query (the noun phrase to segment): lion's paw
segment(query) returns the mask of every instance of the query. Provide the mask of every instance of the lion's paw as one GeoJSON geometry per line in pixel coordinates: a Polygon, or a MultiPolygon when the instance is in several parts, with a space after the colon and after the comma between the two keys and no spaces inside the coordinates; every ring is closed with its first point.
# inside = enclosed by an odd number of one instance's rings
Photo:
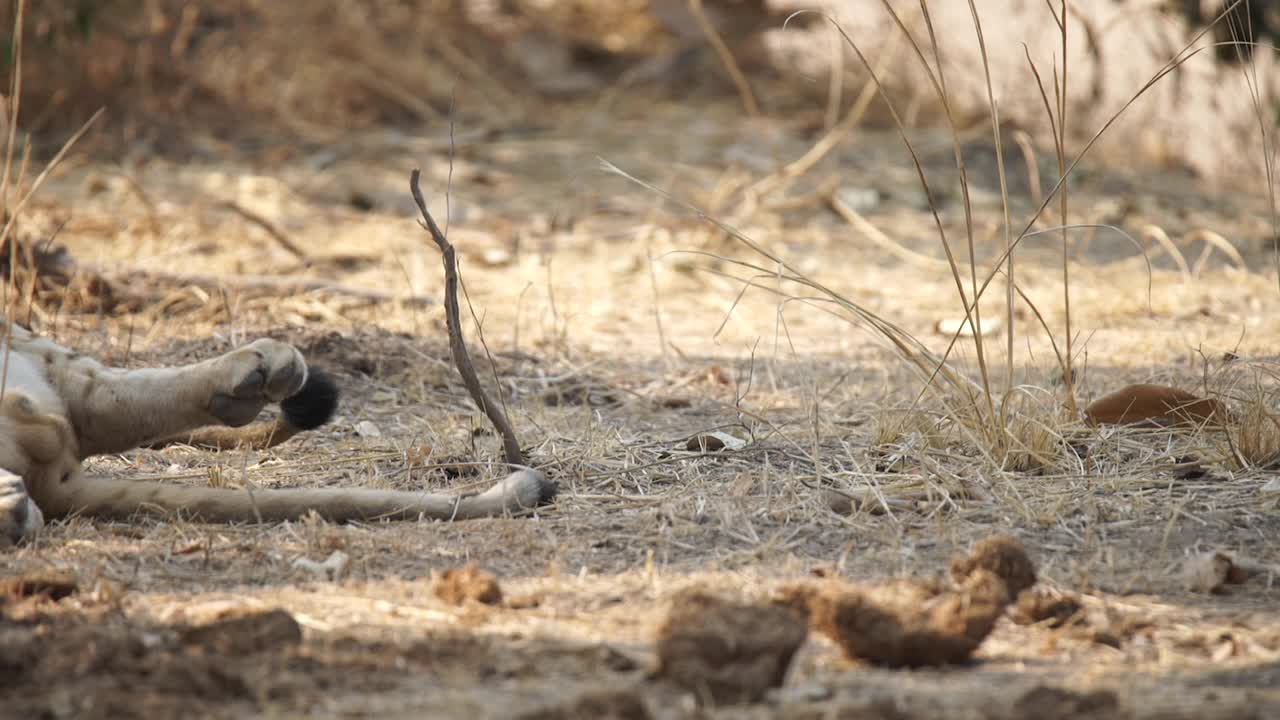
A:
{"type": "Polygon", "coordinates": [[[14,543],[33,534],[44,526],[43,514],[27,494],[22,478],[8,471],[0,470],[0,542],[7,541],[14,543]]]}
{"type": "Polygon", "coordinates": [[[218,359],[215,366],[222,375],[216,382],[214,391],[209,402],[209,412],[223,423],[230,426],[242,426],[252,421],[268,402],[279,402],[298,392],[307,379],[307,366],[300,352],[291,345],[270,339],[259,339],[218,359]]]}

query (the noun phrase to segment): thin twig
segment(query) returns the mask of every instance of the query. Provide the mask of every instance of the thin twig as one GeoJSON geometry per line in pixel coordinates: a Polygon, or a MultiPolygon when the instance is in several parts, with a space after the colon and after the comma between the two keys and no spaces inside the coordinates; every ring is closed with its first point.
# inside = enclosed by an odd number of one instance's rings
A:
{"type": "Polygon", "coordinates": [[[759,107],[750,85],[729,48],[705,12],[702,0],[689,0],[690,9],[697,23],[728,73],[738,92],[747,115],[753,118],[761,116],[759,107]]]}
{"type": "Polygon", "coordinates": [[[304,264],[309,264],[311,260],[307,253],[292,240],[278,227],[264,217],[232,201],[218,201],[213,207],[230,211],[260,228],[275,240],[278,245],[304,264]]]}
{"type": "Polygon", "coordinates": [[[161,280],[180,285],[192,285],[218,288],[225,287],[237,290],[248,290],[306,292],[322,292],[379,302],[402,302],[407,305],[422,306],[431,304],[432,300],[425,296],[399,293],[382,289],[358,287],[324,280],[268,275],[227,275],[207,273],[183,273],[127,266],[111,267],[94,264],[82,264],[73,262],[72,269],[104,277],[142,277],[161,280]]]}
{"type": "Polygon", "coordinates": [[[414,168],[410,177],[410,191],[422,217],[422,224],[441,251],[445,278],[445,297],[444,304],[451,351],[455,365],[469,393],[476,404],[486,415],[502,437],[506,462],[513,466],[524,466],[525,461],[513,428],[501,407],[490,399],[480,382],[465,344],[461,326],[458,298],[458,277],[455,248],[440,229],[429,212],[419,186],[420,171],[414,168]]]}

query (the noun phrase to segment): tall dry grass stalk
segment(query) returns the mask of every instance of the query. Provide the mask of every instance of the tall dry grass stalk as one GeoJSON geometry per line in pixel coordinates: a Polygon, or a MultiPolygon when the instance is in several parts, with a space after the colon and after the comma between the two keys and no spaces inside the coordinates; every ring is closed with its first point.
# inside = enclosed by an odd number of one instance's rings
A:
{"type": "MultiPolygon", "coordinates": [[[[915,167],[965,319],[939,356],[901,327],[812,278],[725,223],[606,162],[606,168],[674,202],[712,224],[762,258],[768,264],[711,256],[750,274],[733,277],[747,288],[777,294],[784,303],[802,302],[864,326],[883,339],[924,381],[916,402],[931,394],[942,406],[955,427],[996,466],[1023,470],[1047,467],[1062,444],[1061,426],[1078,420],[1075,364],[1076,342],[1071,313],[1072,280],[1068,247],[1071,226],[1066,180],[1115,123],[1152,87],[1204,50],[1199,41],[1227,16],[1230,6],[1163,65],[1072,154],[1068,94],[1067,44],[1073,21],[1070,5],[1062,0],[1053,14],[1063,53],[1061,67],[1055,62],[1048,82],[1028,53],[1027,61],[1053,135],[1060,176],[1015,234],[1005,173],[999,107],[987,62],[987,48],[977,4],[969,0],[970,13],[984,63],[987,107],[998,158],[1004,225],[1005,249],[990,268],[979,274],[969,185],[961,145],[962,134],[944,70],[944,50],[926,1],[919,4],[926,39],[919,39],[889,0],[880,3],[907,44],[941,107],[952,141],[965,219],[967,263],[962,263],[943,225],[935,194],[902,116],[876,67],[840,24],[827,17],[861,65],[891,117],[915,167]],[[1022,240],[1047,231],[1032,229],[1056,198],[1058,205],[1058,225],[1050,229],[1061,234],[1064,326],[1059,337],[1018,285],[1012,258],[1022,240]],[[1018,335],[1013,321],[1016,299],[1026,303],[1052,344],[1065,390],[1061,402],[1046,391],[1033,398],[1014,386],[1013,348],[1018,335]],[[979,302],[998,274],[1006,280],[1005,380],[1001,389],[992,386],[979,302]],[[966,334],[976,359],[978,379],[974,381],[951,359],[967,325],[974,330],[966,334]],[[801,289],[798,293],[781,290],[788,283],[801,289]]],[[[1262,118],[1261,89],[1254,85],[1253,98],[1262,118]]],[[[1260,122],[1265,147],[1271,147],[1267,124],[1260,122]]],[[[1272,165],[1267,161],[1267,183],[1272,184],[1272,165]]]]}
{"type": "MultiPolygon", "coordinates": [[[[8,125],[3,164],[3,176],[0,180],[0,222],[4,223],[0,231],[0,248],[8,248],[10,276],[3,289],[4,324],[3,333],[4,358],[0,366],[0,399],[6,390],[10,356],[10,342],[15,315],[14,307],[19,295],[17,285],[19,261],[16,237],[16,228],[23,209],[74,145],[103,114],[101,108],[66,141],[46,166],[23,192],[27,170],[31,156],[31,147],[29,141],[24,144],[21,163],[16,178],[12,176],[17,148],[16,143],[22,85],[22,59],[26,4],[24,0],[18,0],[13,29],[12,65],[9,86],[9,100],[5,119],[8,125]],[[18,201],[11,205],[9,199],[11,185],[19,196],[18,201]]],[[[32,287],[36,279],[33,272],[31,279],[32,287]]]]}

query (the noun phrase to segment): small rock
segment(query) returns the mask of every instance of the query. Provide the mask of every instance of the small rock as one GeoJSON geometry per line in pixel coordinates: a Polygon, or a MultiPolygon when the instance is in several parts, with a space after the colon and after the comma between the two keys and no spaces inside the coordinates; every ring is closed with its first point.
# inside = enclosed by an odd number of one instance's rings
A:
{"type": "Polygon", "coordinates": [[[347,567],[349,560],[349,556],[340,550],[336,550],[322,562],[316,562],[304,557],[300,557],[294,560],[291,566],[295,569],[310,573],[318,579],[325,580],[334,580],[340,577],[347,567]]]}
{"type": "Polygon", "coordinates": [[[513,258],[512,254],[508,249],[493,247],[484,250],[481,254],[480,260],[483,265],[490,267],[495,267],[504,266],[510,264],[513,258]]]}
{"type": "MultiPolygon", "coordinates": [[[[966,318],[946,318],[938,321],[935,326],[936,331],[941,335],[947,336],[958,335],[962,337],[973,337],[975,332],[971,323],[966,318]]],[[[997,316],[987,316],[982,319],[982,331],[984,336],[989,336],[1003,329],[1003,320],[997,316]]]]}
{"type": "Polygon", "coordinates": [[[1276,495],[1280,495],[1280,477],[1278,477],[1270,480],[1260,488],[1260,492],[1265,495],[1275,496],[1276,495]]]}
{"type": "Polygon", "coordinates": [[[875,188],[845,187],[837,190],[836,195],[838,199],[851,209],[860,214],[868,213],[877,209],[882,201],[882,194],[875,188]]]}
{"type": "MultiPolygon", "coordinates": [[[[902,189],[894,192],[894,196],[899,202],[912,208],[923,211],[930,210],[931,206],[928,194],[921,190],[902,189]]],[[[945,200],[938,191],[934,188],[934,197],[940,206],[944,204],[945,200]]]]}
{"type": "Polygon", "coordinates": [[[1225,553],[1213,551],[1196,554],[1190,557],[1184,562],[1182,574],[1185,587],[1190,591],[1205,593],[1223,593],[1226,584],[1239,584],[1248,580],[1248,570],[1237,565],[1231,557],[1225,553]]]}
{"type": "Polygon", "coordinates": [[[357,423],[354,428],[357,435],[364,438],[377,438],[382,436],[381,430],[372,421],[364,420],[357,423]]]}

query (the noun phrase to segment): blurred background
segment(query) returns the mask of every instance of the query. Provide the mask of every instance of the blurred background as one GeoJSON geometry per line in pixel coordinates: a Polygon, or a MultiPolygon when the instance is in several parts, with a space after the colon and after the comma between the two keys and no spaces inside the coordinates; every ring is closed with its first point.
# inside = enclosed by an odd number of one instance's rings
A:
{"type": "MultiPolygon", "coordinates": [[[[675,337],[688,348],[775,333],[771,300],[717,331],[715,320],[741,288],[716,276],[752,253],[678,203],[687,203],[740,230],[815,278],[862,294],[897,286],[908,271],[920,278],[909,300],[889,291],[873,300],[916,332],[929,332],[956,300],[942,233],[986,264],[1003,254],[1007,226],[1045,231],[1062,224],[1059,200],[1040,212],[1062,172],[1055,137],[1065,135],[1065,162],[1106,128],[1070,176],[1069,238],[1044,234],[1021,243],[1016,257],[1046,272],[1024,288],[1050,323],[1060,315],[1062,258],[1117,274],[1106,283],[1076,271],[1082,321],[1100,327],[1165,308],[1175,314],[1225,301],[1222,287],[1146,294],[1147,263],[1182,282],[1221,267],[1271,274],[1275,232],[1266,160],[1276,119],[1273,2],[954,0],[671,0],[46,0],[25,3],[20,49],[13,35],[20,4],[0,3],[7,75],[21,62],[18,123],[20,190],[99,109],[104,110],[24,210],[12,234],[30,248],[64,247],[69,256],[36,263],[49,323],[71,312],[145,309],[158,319],[184,318],[177,329],[151,323],[152,334],[208,332],[193,317],[220,327],[365,323],[417,333],[439,317],[419,310],[440,284],[438,254],[421,236],[405,179],[419,167],[432,213],[448,226],[467,262],[481,264],[468,289],[511,328],[541,317],[542,338],[562,345],[567,309],[591,321],[577,340],[606,351],[665,352],[675,337]],[[684,297],[655,329],[659,310],[635,297],[684,297]],[[602,160],[673,195],[671,203],[602,166],[602,160]],[[96,278],[83,292],[67,293],[78,273],[96,278]],[[957,171],[957,146],[967,168],[967,198],[957,171]],[[999,107],[1000,145],[993,134],[992,101],[999,107]]],[[[806,339],[848,353],[843,334],[814,330],[806,339]]]]}
{"type": "MultiPolygon", "coordinates": [[[[84,147],[105,155],[250,153],[274,161],[373,128],[439,132],[452,116],[460,132],[471,133],[553,125],[585,111],[643,117],[647,104],[661,98],[695,105],[751,92],[743,109],[813,133],[829,128],[864,87],[868,74],[859,59],[815,12],[786,18],[798,10],[819,10],[837,21],[874,67],[909,127],[942,126],[942,104],[879,0],[611,0],[310,0],[302,4],[261,0],[40,0],[26,3],[21,127],[46,155],[101,106],[108,111],[84,147]],[[733,57],[748,87],[735,83],[724,53],[733,57]]],[[[1065,76],[1069,136],[1078,140],[1091,134],[1231,3],[1220,0],[1076,0],[1069,3],[1065,63],[1055,0],[983,0],[979,4],[992,84],[1005,121],[1042,139],[1052,133],[1031,62],[1052,98],[1055,72],[1065,76]]],[[[1276,2],[1255,0],[1238,4],[1200,40],[1200,47],[1246,37],[1268,46],[1265,52],[1223,44],[1198,55],[1147,94],[1105,138],[1113,154],[1219,182],[1261,178],[1259,122],[1274,125],[1272,31],[1278,27],[1276,2]]],[[[984,126],[988,109],[983,60],[967,2],[929,3],[954,119],[963,127],[984,126]]],[[[6,75],[13,64],[15,0],[0,1],[6,75]]],[[[922,43],[929,36],[917,2],[888,2],[922,43]]],[[[892,119],[877,99],[865,113],[864,125],[885,127],[892,119]]]]}

